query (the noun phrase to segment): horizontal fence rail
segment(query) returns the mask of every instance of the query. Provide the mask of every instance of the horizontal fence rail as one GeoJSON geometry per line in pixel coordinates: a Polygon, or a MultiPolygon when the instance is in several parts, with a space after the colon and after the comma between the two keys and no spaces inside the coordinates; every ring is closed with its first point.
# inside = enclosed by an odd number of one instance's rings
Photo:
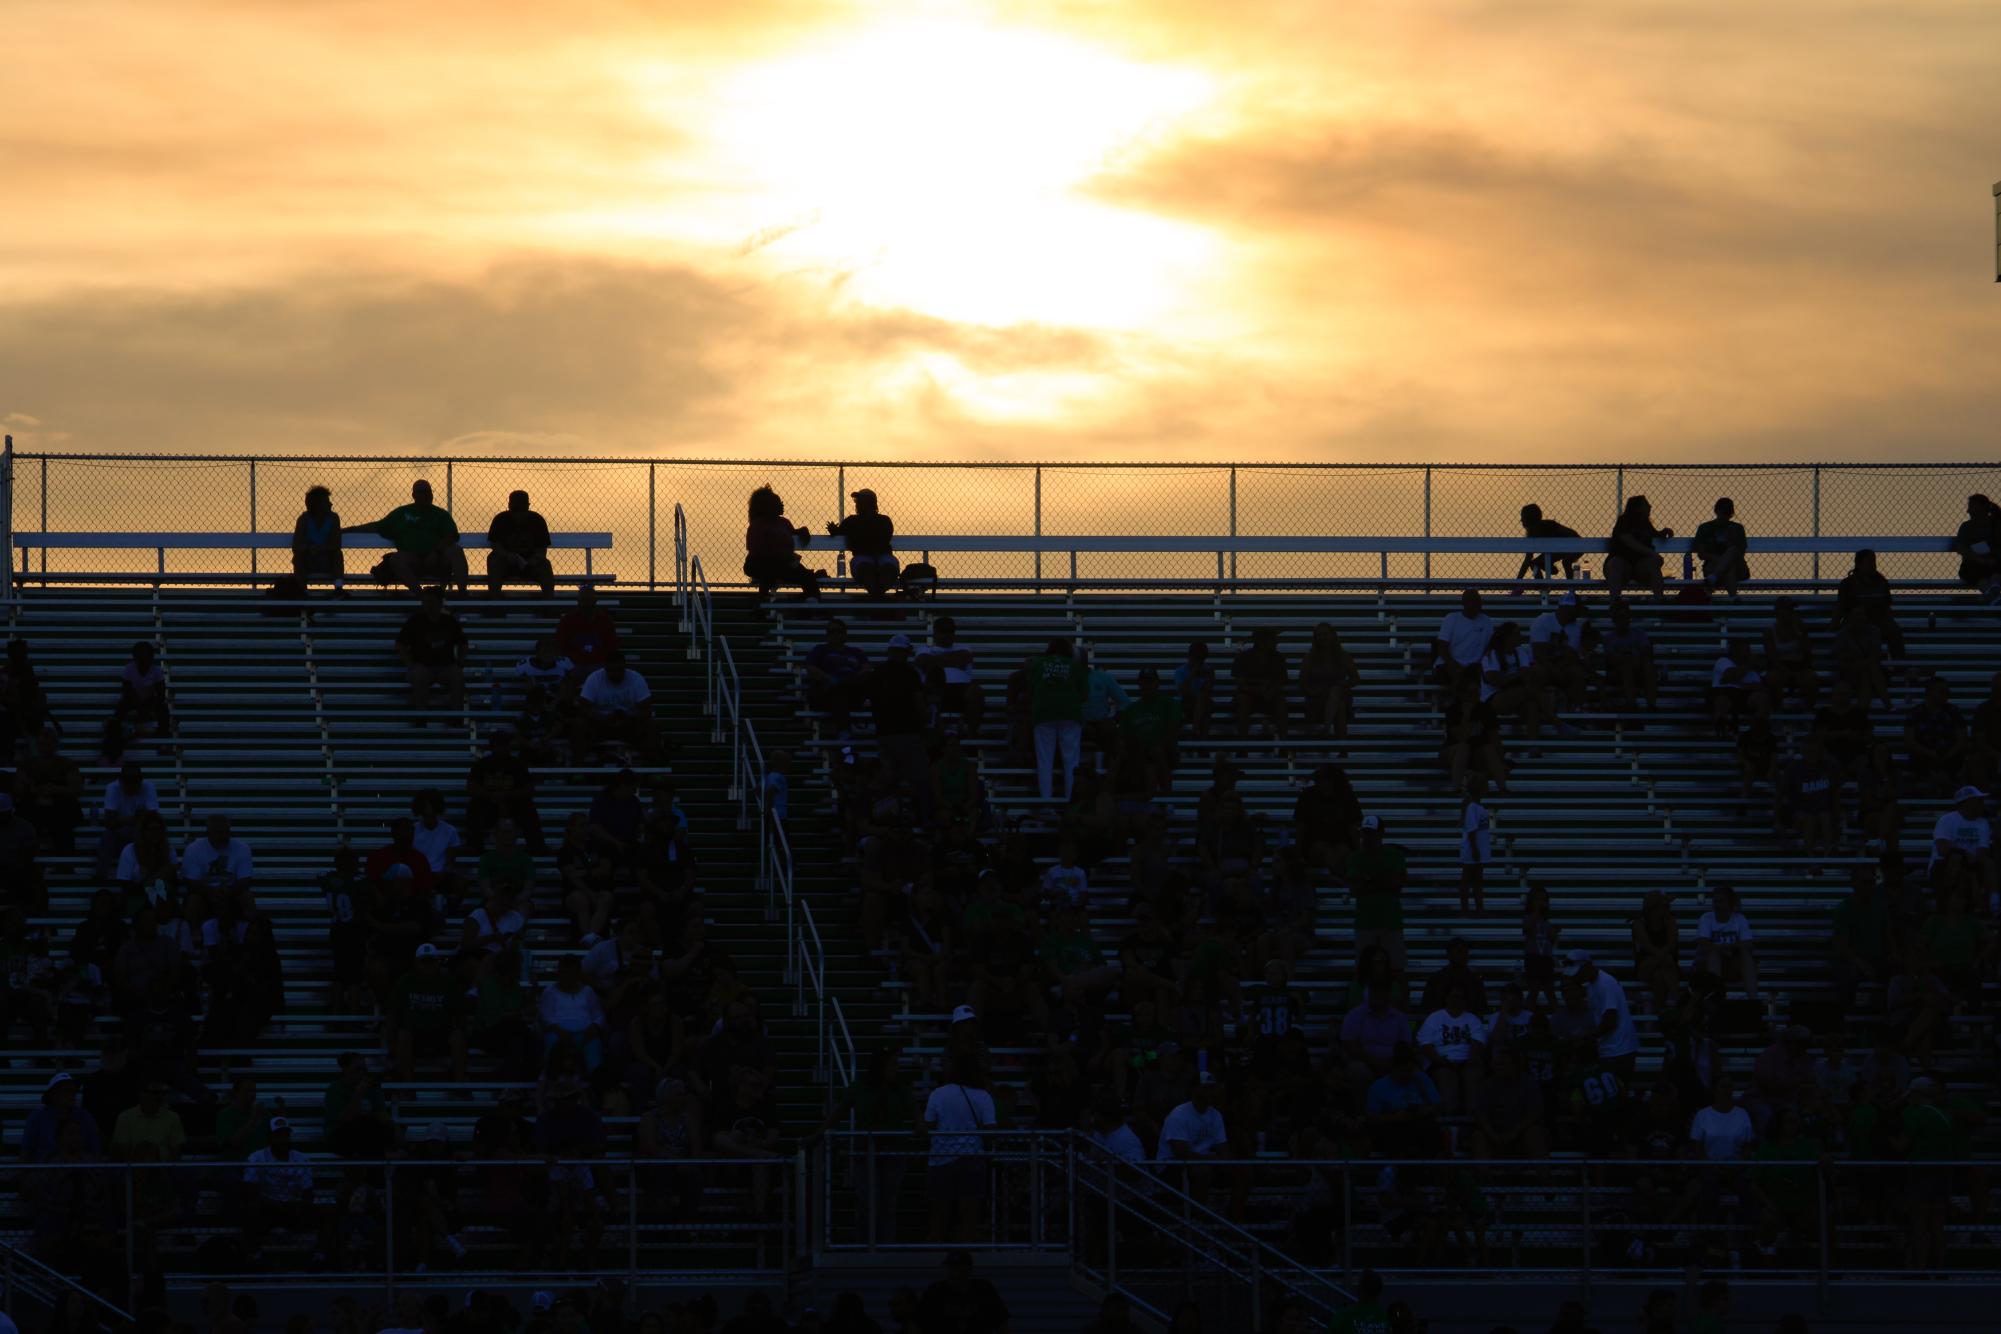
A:
{"type": "MultiPolygon", "coordinates": [[[[1945,536],[1957,528],[1968,493],[2001,494],[2001,462],[1718,464],[1381,464],[983,463],[457,456],[122,455],[12,452],[0,512],[12,534],[159,532],[290,535],[308,485],[327,485],[345,524],[371,522],[407,500],[411,481],[425,477],[466,533],[481,533],[513,489],[525,489],[556,531],[607,535],[610,548],[554,552],[559,575],[581,575],[588,555],[599,573],[651,588],[676,582],[688,552],[708,552],[718,586],[741,586],[739,564],[749,491],[769,482],[785,497],[789,518],[820,536],[806,556],[836,574],[842,561],[824,537],[826,523],[851,511],[850,493],[867,487],[905,532],[997,537],[1471,537],[1517,533],[1519,508],[1532,502],[1592,540],[1603,538],[1627,497],[1649,495],[1657,521],[1687,536],[1727,494],[1753,537],[1945,536]],[[672,535],[672,551],[660,551],[663,527],[672,535]],[[663,523],[679,505],[682,523],[663,523]]],[[[26,576],[146,575],[158,564],[154,550],[40,547],[32,552],[26,576]]],[[[1227,569],[1237,579],[1378,575],[1368,555],[1234,552],[1227,569]]],[[[1101,555],[1084,575],[1212,578],[1212,563],[1201,555],[1101,555]]],[[[1392,575],[1415,578],[1505,577],[1514,565],[1494,555],[1411,554],[1394,565],[1392,575]]],[[[201,553],[210,574],[246,577],[280,572],[286,557],[261,546],[201,553]]],[[[967,552],[954,557],[946,576],[1011,578],[1036,572],[1033,557],[967,552]]],[[[1949,558],[1921,552],[1885,559],[1885,572],[1896,578],[1949,578],[1949,558]]],[[[1817,576],[1814,553],[1772,555],[1753,575],[1793,579],[1817,576]]]]}

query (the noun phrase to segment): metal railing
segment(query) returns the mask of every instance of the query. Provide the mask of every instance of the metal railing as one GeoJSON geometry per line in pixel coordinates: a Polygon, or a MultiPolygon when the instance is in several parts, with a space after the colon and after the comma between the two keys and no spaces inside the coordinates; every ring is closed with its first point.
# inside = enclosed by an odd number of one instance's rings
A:
{"type": "MultiPolygon", "coordinates": [[[[311,1173],[304,1211],[285,1210],[264,1229],[290,1241],[279,1253],[315,1260],[295,1270],[272,1262],[229,1267],[226,1250],[202,1252],[197,1243],[217,1235],[243,1238],[252,1192],[245,1161],[34,1163],[9,1168],[36,1221],[32,1237],[8,1236],[0,1250],[0,1268],[63,1292],[84,1290],[81,1274],[64,1273],[68,1259],[88,1250],[102,1260],[101,1246],[68,1236],[67,1225],[102,1227],[118,1240],[128,1283],[150,1273],[171,1287],[223,1282],[235,1287],[352,1287],[394,1293],[398,1287],[479,1286],[532,1287],[575,1282],[579,1272],[653,1285],[726,1284],[771,1288],[784,1282],[796,1257],[799,1156],[691,1158],[345,1159],[299,1153],[294,1161],[311,1173]],[[508,1213],[488,1207],[458,1209],[458,1189],[482,1191],[489,1172],[533,1173],[546,1203],[508,1213]],[[429,1196],[399,1198],[399,1179],[443,1186],[442,1216],[429,1196]],[[447,1268],[435,1263],[448,1217],[464,1250],[447,1268]],[[541,1268],[521,1261],[523,1246],[570,1259],[541,1268]],[[680,1195],[682,1207],[662,1213],[653,1202],[680,1195]],[[593,1261],[578,1269],[572,1243],[593,1261]],[[47,1253],[43,1260],[16,1248],[24,1243],[47,1253]]],[[[131,1320],[116,1304],[92,1298],[107,1319],[131,1320]]]]}
{"type": "MultiPolygon", "coordinates": [[[[622,582],[654,587],[679,580],[684,552],[739,552],[746,495],[768,481],[785,493],[797,521],[811,528],[844,514],[849,491],[869,486],[903,531],[1027,536],[1168,534],[1239,537],[1345,534],[1433,538],[1516,532],[1519,508],[1530,502],[1591,538],[1605,533],[1628,496],[1646,493],[1660,522],[1690,533],[1720,495],[1730,495],[1753,536],[1938,535],[1955,530],[1968,492],[2001,493],[2001,462],[1752,464],[1377,464],[982,463],[616,458],[106,454],[14,453],[11,494],[0,498],[9,554],[13,532],[92,531],[290,532],[306,486],[328,484],[347,522],[370,521],[405,501],[410,482],[423,475],[465,526],[483,525],[518,486],[558,528],[611,532],[615,545],[602,566],[622,582]],[[673,533],[676,569],[663,570],[657,537],[662,507],[686,506],[673,533]]],[[[77,562],[108,573],[149,560],[113,552],[40,553],[30,574],[53,573],[51,562],[77,562]]],[[[1290,558],[1239,554],[1227,569],[1231,577],[1283,576],[1290,558]]],[[[1480,572],[1416,556],[1408,564],[1412,576],[1454,578],[1480,572]]],[[[1000,567],[984,557],[955,562],[955,573],[982,575],[1000,567]]],[[[228,556],[229,572],[248,573],[252,554],[228,556]]]]}
{"type": "MultiPolygon", "coordinates": [[[[51,1314],[73,1296],[83,1298],[96,1320],[98,1330],[113,1334],[133,1328],[135,1321],[131,1313],[10,1243],[0,1243],[0,1307],[18,1326],[23,1315],[18,1304],[23,1297],[50,1309],[51,1314]]],[[[75,1334],[88,1334],[72,1325],[68,1325],[75,1334]]]]}

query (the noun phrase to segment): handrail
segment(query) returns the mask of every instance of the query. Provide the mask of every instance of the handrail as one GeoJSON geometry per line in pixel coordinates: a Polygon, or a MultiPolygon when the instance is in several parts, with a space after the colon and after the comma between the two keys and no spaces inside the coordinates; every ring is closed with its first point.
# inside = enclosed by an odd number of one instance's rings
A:
{"type": "Polygon", "coordinates": [[[13,1293],[17,1288],[54,1308],[62,1301],[65,1294],[77,1294],[120,1326],[131,1326],[136,1322],[133,1315],[94,1291],[78,1283],[11,1243],[0,1242],[0,1272],[4,1272],[9,1313],[13,1293]]]}
{"type": "Polygon", "coordinates": [[[690,628],[688,605],[688,578],[689,546],[686,514],[680,502],[676,502],[673,508],[674,580],[673,584],[675,605],[681,612],[679,627],[685,634],[690,628]]]}
{"type": "MultiPolygon", "coordinates": [[[[1606,539],[1568,538],[1369,536],[1302,535],[1298,536],[1111,536],[1079,534],[1070,536],[896,535],[895,544],[900,552],[1009,553],[1364,554],[1606,554],[1606,539]]],[[[1830,537],[1751,536],[1747,541],[1748,554],[1839,554],[1866,548],[1883,553],[1950,553],[1952,538],[1945,536],[1886,535],[1830,537]]],[[[1657,541],[1655,549],[1662,554],[1691,552],[1693,539],[1678,537],[1657,541]]],[[[827,541],[844,546],[846,540],[833,536],[827,541]]]]}

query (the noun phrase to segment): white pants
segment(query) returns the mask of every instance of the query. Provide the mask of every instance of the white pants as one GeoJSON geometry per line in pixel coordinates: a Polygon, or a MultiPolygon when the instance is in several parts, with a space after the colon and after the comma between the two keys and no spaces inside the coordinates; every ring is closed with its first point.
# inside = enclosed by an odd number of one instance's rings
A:
{"type": "Polygon", "coordinates": [[[1066,802],[1071,795],[1074,772],[1080,763],[1081,753],[1082,723],[1075,720],[1035,723],[1033,730],[1039,791],[1043,798],[1054,796],[1052,768],[1059,746],[1063,757],[1063,775],[1062,794],[1066,802]]]}

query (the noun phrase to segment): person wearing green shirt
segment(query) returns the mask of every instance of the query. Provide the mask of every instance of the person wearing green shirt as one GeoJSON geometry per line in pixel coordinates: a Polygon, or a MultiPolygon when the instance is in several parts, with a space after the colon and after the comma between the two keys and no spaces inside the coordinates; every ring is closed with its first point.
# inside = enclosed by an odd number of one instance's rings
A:
{"type": "Polygon", "coordinates": [[[1178,739],[1183,723],[1182,701],[1162,690],[1158,671],[1150,666],[1142,669],[1137,678],[1138,695],[1117,715],[1118,735],[1122,762],[1139,764],[1147,793],[1159,793],[1167,787],[1178,761],[1178,739]]]}
{"type": "Polygon", "coordinates": [[[897,1051],[886,1046],[873,1052],[866,1072],[837,1099],[825,1122],[831,1130],[852,1116],[852,1131],[872,1133],[846,1142],[857,1165],[869,1164],[873,1171],[855,1173],[861,1199],[857,1202],[864,1217],[871,1218],[871,1239],[876,1245],[897,1241],[897,1206],[902,1181],[910,1161],[905,1155],[911,1146],[914,1099],[899,1070],[897,1051]]]}
{"type": "Polygon", "coordinates": [[[1080,761],[1083,711],[1088,691],[1088,670],[1065,639],[1053,639],[1043,654],[1031,659],[1026,668],[1040,794],[1045,800],[1055,795],[1053,767],[1060,749],[1063,766],[1063,796],[1066,802],[1070,799],[1075,771],[1080,761]]]}
{"type": "Polygon", "coordinates": [[[392,994],[388,1022],[390,1050],[394,1053],[400,1080],[411,1081],[415,1056],[450,1055],[453,1081],[464,1081],[467,1049],[463,1024],[466,1007],[464,986],[445,968],[438,947],[428,942],[418,946],[412,968],[398,981],[392,994]]]}
{"type": "Polygon", "coordinates": [[[1044,966],[1051,982],[1061,986],[1065,1002],[1073,1004],[1088,996],[1101,995],[1117,984],[1117,969],[1105,965],[1101,951],[1085,925],[1083,910],[1065,903],[1053,913],[1051,926],[1038,946],[1037,957],[1044,966]]]}
{"type": "Polygon", "coordinates": [[[1359,836],[1360,846],[1347,857],[1342,871],[1355,902],[1355,948],[1359,958],[1372,943],[1383,948],[1396,975],[1406,972],[1405,923],[1401,896],[1408,879],[1407,855],[1401,847],[1385,843],[1381,817],[1372,814],[1362,817],[1359,836]]]}
{"type": "Polygon", "coordinates": [[[1901,1174],[1906,1211],[1907,1268],[1914,1271],[1943,1269],[1946,1220],[1955,1186],[1954,1169],[1948,1166],[1959,1146],[1959,1135],[1950,1112],[1941,1103],[1941,1089],[1935,1077],[1924,1075],[1911,1080],[1891,1141],[1912,1166],[1901,1174]]]}
{"type": "Polygon", "coordinates": [[[1389,1334],[1390,1328],[1388,1313],[1381,1300],[1383,1288],[1382,1279],[1371,1269],[1361,1276],[1356,1291],[1358,1300],[1352,1305],[1337,1311],[1328,1324],[1328,1334],[1389,1334]]]}
{"type": "Polygon", "coordinates": [[[1710,1280],[1702,1284],[1697,1294],[1697,1312],[1689,1326],[1690,1334],[1723,1334],[1727,1327],[1729,1310],[1729,1292],[1727,1284],[1721,1280],[1710,1280]]]}
{"type": "Polygon", "coordinates": [[[373,533],[390,541],[396,550],[376,568],[381,581],[406,584],[414,593],[425,580],[441,580],[456,584],[463,593],[468,577],[459,531],[450,512],[434,504],[430,482],[420,479],[412,485],[410,504],[396,508],[376,522],[342,528],[343,533],[373,533]]]}
{"type": "Polygon", "coordinates": [[[233,1082],[228,1100],[217,1112],[214,1124],[218,1157],[241,1161],[268,1145],[268,1122],[274,1112],[258,1098],[256,1080],[250,1075],[239,1075],[233,1082]]]}
{"type": "Polygon", "coordinates": [[[1691,549],[1702,562],[1705,581],[1711,586],[1734,593],[1737,585],[1750,576],[1744,557],[1748,546],[1745,528],[1734,520],[1734,502],[1726,497],[1715,500],[1714,518],[1699,525],[1691,541],[1691,549]]]}

